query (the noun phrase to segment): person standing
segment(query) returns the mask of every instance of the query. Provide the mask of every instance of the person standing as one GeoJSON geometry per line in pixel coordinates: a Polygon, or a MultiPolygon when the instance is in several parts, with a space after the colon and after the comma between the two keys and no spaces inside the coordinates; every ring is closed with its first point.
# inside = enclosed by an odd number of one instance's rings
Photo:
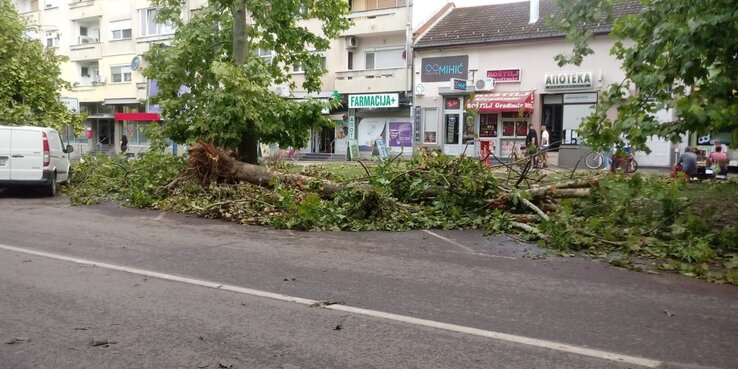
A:
{"type": "Polygon", "coordinates": [[[527,136],[525,141],[526,153],[529,155],[533,154],[537,151],[538,139],[538,134],[532,124],[530,124],[527,136]]]}
{"type": "Polygon", "coordinates": [[[124,153],[127,151],[128,147],[128,140],[126,135],[122,135],[121,139],[120,148],[121,152],[124,153]]]}
{"type": "Polygon", "coordinates": [[[547,166],[547,154],[549,149],[550,143],[550,138],[549,133],[547,130],[547,126],[542,124],[541,141],[542,153],[541,155],[542,165],[545,169],[547,166]]]}

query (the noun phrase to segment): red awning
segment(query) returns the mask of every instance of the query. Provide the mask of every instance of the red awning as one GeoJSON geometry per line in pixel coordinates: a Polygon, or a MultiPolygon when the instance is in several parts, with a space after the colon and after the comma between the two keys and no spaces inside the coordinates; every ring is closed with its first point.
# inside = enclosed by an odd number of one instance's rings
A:
{"type": "Polygon", "coordinates": [[[479,113],[502,112],[516,112],[523,111],[528,113],[533,112],[535,91],[519,91],[515,92],[505,92],[483,93],[477,93],[472,100],[466,104],[467,108],[472,109],[478,109],[479,113]]]}
{"type": "Polygon", "coordinates": [[[115,121],[160,121],[161,119],[159,113],[115,113],[115,121]]]}

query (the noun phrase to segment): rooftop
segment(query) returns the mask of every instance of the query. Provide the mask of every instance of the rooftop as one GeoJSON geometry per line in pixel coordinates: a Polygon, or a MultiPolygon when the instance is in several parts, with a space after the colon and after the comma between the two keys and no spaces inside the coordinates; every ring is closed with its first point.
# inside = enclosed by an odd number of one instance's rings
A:
{"type": "MultiPolygon", "coordinates": [[[[545,20],[548,16],[559,12],[553,0],[540,0],[539,20],[533,24],[529,24],[529,2],[523,2],[456,8],[442,19],[415,43],[415,49],[482,44],[488,44],[504,42],[560,37],[565,36],[562,32],[549,26],[545,20]]],[[[640,8],[638,1],[629,0],[613,6],[613,16],[616,18],[624,15],[636,13],[640,8]]],[[[604,22],[593,26],[594,33],[608,33],[613,25],[604,22]]]]}

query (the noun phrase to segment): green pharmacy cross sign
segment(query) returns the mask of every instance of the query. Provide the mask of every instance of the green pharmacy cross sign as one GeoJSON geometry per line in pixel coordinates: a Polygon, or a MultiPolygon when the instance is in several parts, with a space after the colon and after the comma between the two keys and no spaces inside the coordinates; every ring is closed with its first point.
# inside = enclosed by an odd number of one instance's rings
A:
{"type": "Polygon", "coordinates": [[[349,95],[349,108],[355,109],[356,108],[384,108],[399,107],[399,99],[397,93],[389,93],[387,94],[377,94],[355,95],[349,95]]]}

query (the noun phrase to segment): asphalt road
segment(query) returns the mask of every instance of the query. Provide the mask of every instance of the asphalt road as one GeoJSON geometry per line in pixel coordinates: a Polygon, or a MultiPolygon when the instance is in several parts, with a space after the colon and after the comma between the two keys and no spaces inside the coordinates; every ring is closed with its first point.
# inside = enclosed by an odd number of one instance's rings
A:
{"type": "Polygon", "coordinates": [[[669,368],[737,368],[738,360],[738,288],[671,275],[654,275],[611,268],[607,264],[577,258],[537,257],[542,250],[504,237],[484,237],[478,232],[447,231],[392,233],[304,233],[243,226],[163,212],[122,208],[112,204],[72,208],[64,196],[51,199],[0,193],[0,368],[214,368],[231,365],[236,368],[638,368],[642,365],[669,368]],[[308,307],[314,301],[339,302],[326,307],[308,307]],[[93,340],[115,343],[93,347],[93,340]]]}

